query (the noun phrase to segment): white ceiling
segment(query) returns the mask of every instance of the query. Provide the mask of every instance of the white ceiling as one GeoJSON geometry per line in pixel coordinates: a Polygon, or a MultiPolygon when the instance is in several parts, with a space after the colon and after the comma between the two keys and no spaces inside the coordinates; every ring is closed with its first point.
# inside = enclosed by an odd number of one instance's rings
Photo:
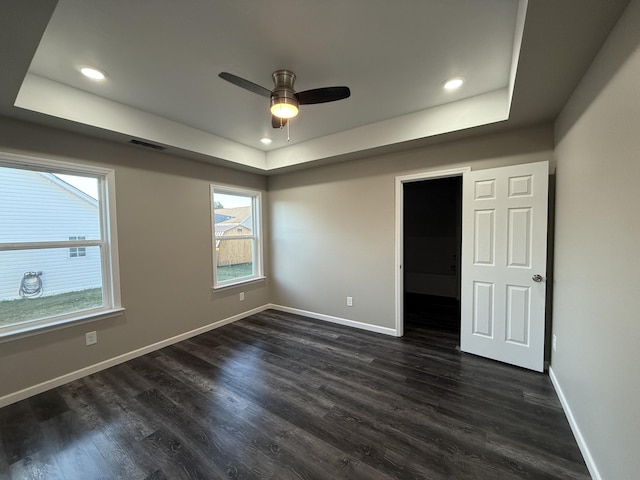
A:
{"type": "Polygon", "coordinates": [[[122,140],[136,138],[167,146],[172,151],[202,160],[268,171],[395,145],[399,148],[430,137],[498,122],[520,124],[552,119],[558,112],[628,0],[536,0],[528,3],[524,0],[350,0],[190,1],[72,0],[52,0],[12,0],[3,34],[13,47],[6,86],[14,89],[14,102],[6,97],[0,113],[42,122],[79,130],[122,140]],[[353,93],[349,99],[325,104],[302,106],[299,116],[291,121],[290,141],[286,130],[272,129],[267,99],[219,79],[218,73],[225,70],[271,89],[271,71],[283,68],[295,71],[297,91],[327,86],[348,85],[353,93]],[[107,80],[93,83],[78,72],[81,66],[93,66],[107,71],[107,80]],[[453,75],[465,78],[465,85],[455,93],[443,91],[442,83],[453,75]],[[267,148],[258,141],[265,135],[274,140],[267,148]]]}

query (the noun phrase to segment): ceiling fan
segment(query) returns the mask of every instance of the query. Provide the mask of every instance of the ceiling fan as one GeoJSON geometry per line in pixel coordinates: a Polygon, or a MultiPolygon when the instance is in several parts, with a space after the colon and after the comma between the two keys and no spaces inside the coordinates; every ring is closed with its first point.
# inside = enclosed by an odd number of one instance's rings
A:
{"type": "Polygon", "coordinates": [[[297,116],[299,105],[325,103],[344,99],[350,97],[350,88],[343,86],[325,87],[298,92],[294,91],[295,74],[288,70],[278,70],[272,73],[274,84],[274,89],[270,90],[233,74],[226,72],[220,72],[219,77],[237,86],[270,99],[273,128],[280,128],[287,124],[288,119],[297,116]]]}

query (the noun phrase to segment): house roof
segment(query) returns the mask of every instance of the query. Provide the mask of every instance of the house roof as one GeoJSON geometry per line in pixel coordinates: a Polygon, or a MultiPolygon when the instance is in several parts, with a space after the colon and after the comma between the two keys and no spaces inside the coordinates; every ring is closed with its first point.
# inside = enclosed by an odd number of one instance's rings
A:
{"type": "Polygon", "coordinates": [[[45,172],[34,172],[50,181],[50,182],[54,184],[75,196],[92,205],[92,206],[98,207],[98,200],[65,181],[53,174],[45,172]]]}
{"type": "Polygon", "coordinates": [[[250,206],[243,207],[227,208],[215,209],[214,213],[216,218],[214,228],[215,232],[215,236],[223,236],[227,231],[241,226],[251,231],[253,227],[252,222],[252,210],[250,206]],[[219,222],[218,218],[225,218],[219,222]]]}
{"type": "Polygon", "coordinates": [[[84,0],[10,1],[0,18],[0,47],[4,61],[0,87],[0,114],[74,130],[125,143],[133,138],[158,145],[180,156],[265,173],[364,156],[377,151],[391,151],[475,133],[554,120],[629,0],[586,1],[582,0],[531,1],[523,0],[430,0],[396,3],[355,0],[325,4],[312,0],[275,0],[271,2],[223,2],[193,2],[155,1],[153,10],[144,2],[84,0]],[[351,98],[330,104],[302,106],[299,117],[290,122],[290,130],[271,129],[268,100],[220,79],[217,73],[227,71],[271,89],[270,72],[284,67],[296,72],[298,91],[332,85],[348,85],[352,91],[351,98]],[[78,66],[89,65],[107,70],[107,80],[92,83],[78,74],[78,66]],[[442,91],[442,83],[451,76],[463,76],[467,82],[455,94],[442,91]],[[274,139],[269,147],[258,143],[263,135],[274,139]]]}
{"type": "Polygon", "coordinates": [[[228,218],[220,222],[216,221],[216,225],[234,224],[243,223],[246,219],[251,217],[252,207],[248,206],[243,207],[225,208],[218,208],[214,210],[215,215],[220,216],[224,216],[228,218]]]}

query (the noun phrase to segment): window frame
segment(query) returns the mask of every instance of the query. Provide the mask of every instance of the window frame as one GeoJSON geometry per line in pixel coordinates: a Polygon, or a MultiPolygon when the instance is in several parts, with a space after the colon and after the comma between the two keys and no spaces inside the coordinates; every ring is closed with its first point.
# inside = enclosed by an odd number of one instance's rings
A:
{"type": "Polygon", "coordinates": [[[259,281],[265,279],[263,267],[263,253],[262,192],[257,190],[235,187],[219,184],[211,184],[209,197],[211,226],[212,246],[212,271],[213,285],[212,290],[217,290],[259,281]],[[252,251],[253,275],[219,282],[217,278],[217,259],[218,255],[216,249],[215,220],[215,194],[223,194],[248,197],[251,197],[252,218],[252,232],[250,235],[244,234],[224,236],[224,240],[252,240],[252,251]]]}
{"type": "Polygon", "coordinates": [[[100,215],[100,240],[76,240],[0,243],[0,251],[23,250],[39,250],[49,248],[76,248],[99,247],[101,260],[103,304],[99,307],[42,318],[0,327],[0,342],[66,327],[76,324],[100,319],[124,313],[121,300],[118,247],[117,242],[117,228],[115,190],[115,170],[86,164],[81,164],[4,152],[0,152],[0,166],[10,168],[50,173],[94,177],[98,180],[98,203],[100,215]]]}

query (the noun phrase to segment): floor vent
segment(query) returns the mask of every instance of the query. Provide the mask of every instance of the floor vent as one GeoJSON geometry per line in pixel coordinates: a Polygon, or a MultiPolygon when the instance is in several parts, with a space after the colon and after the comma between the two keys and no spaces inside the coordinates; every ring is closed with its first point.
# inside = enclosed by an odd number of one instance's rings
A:
{"type": "Polygon", "coordinates": [[[131,139],[129,143],[146,148],[148,148],[159,151],[162,151],[166,150],[166,147],[159,145],[135,139],[131,139]]]}

